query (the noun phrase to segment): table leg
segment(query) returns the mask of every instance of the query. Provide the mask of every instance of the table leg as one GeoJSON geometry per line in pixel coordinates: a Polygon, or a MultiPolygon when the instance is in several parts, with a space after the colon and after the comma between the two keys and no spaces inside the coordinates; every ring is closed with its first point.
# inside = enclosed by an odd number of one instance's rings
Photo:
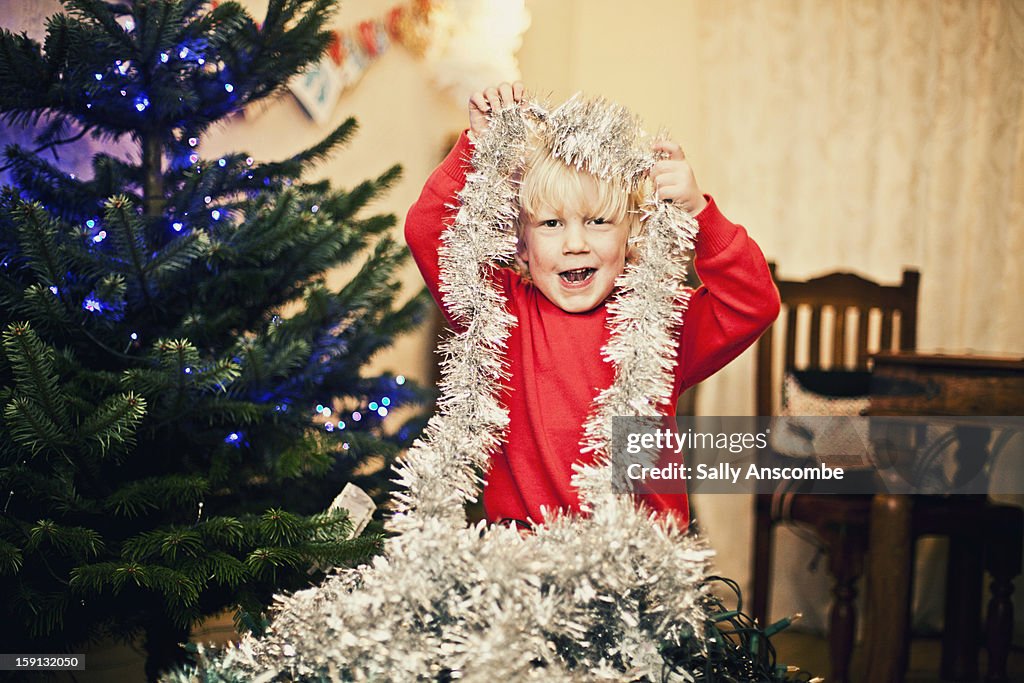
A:
{"type": "Polygon", "coordinates": [[[907,662],[909,625],[909,599],[912,570],[913,544],[911,529],[912,501],[908,496],[889,494],[877,494],[872,503],[869,542],[867,582],[868,598],[865,635],[867,642],[867,680],[877,683],[899,683],[903,680],[907,662]]]}

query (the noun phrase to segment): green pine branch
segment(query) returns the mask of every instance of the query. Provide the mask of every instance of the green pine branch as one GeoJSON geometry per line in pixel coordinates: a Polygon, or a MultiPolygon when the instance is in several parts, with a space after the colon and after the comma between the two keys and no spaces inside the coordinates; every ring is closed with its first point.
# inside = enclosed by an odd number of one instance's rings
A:
{"type": "Polygon", "coordinates": [[[69,268],[65,248],[62,242],[63,230],[59,223],[55,220],[37,203],[20,202],[14,210],[12,217],[17,226],[18,245],[28,266],[42,280],[42,284],[62,288],[65,283],[65,274],[69,268]]]}
{"type": "Polygon", "coordinates": [[[135,445],[135,433],[146,413],[146,402],[144,398],[130,392],[109,397],[83,423],[79,430],[80,438],[91,444],[95,444],[101,456],[107,456],[112,453],[123,454],[135,445]]]}
{"type": "Polygon", "coordinates": [[[24,410],[20,408],[16,411],[23,418],[42,425],[44,420],[50,423],[57,442],[64,431],[63,425],[67,424],[68,415],[58,377],[54,369],[55,351],[43,342],[27,323],[13,323],[4,330],[2,337],[4,353],[11,367],[16,387],[22,398],[13,401],[27,407],[33,404],[42,408],[43,415],[33,416],[24,415],[24,410]]]}
{"type": "Polygon", "coordinates": [[[83,527],[72,527],[59,524],[52,520],[44,519],[38,521],[30,530],[26,550],[34,551],[44,548],[51,548],[61,553],[84,559],[98,555],[103,549],[104,545],[101,535],[96,530],[83,527]]]}
{"type": "Polygon", "coordinates": [[[126,258],[127,271],[134,277],[135,285],[147,305],[152,305],[152,295],[150,291],[148,265],[148,255],[152,249],[146,237],[141,218],[135,210],[132,202],[126,195],[116,195],[106,202],[104,216],[106,224],[110,227],[109,234],[126,258]]]}
{"type": "Polygon", "coordinates": [[[146,512],[162,509],[195,509],[196,505],[210,492],[209,484],[205,478],[197,475],[183,475],[174,474],[159,476],[123,483],[103,501],[104,509],[116,515],[134,519],[146,512]]]}

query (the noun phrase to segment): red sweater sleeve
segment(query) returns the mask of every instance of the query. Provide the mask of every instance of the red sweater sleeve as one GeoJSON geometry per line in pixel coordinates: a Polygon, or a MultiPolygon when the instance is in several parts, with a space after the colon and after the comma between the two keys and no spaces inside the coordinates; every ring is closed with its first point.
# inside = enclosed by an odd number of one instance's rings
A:
{"type": "Polygon", "coordinates": [[[708,205],[697,217],[699,228],[695,250],[695,266],[703,284],[692,295],[684,321],[679,350],[677,389],[681,390],[698,383],[726,365],[754,342],[777,317],[780,306],[779,296],[762,252],[742,227],[732,223],[722,215],[713,199],[708,196],[708,205]]]}
{"type": "Polygon", "coordinates": [[[471,171],[470,158],[472,153],[467,134],[463,132],[456,144],[443,161],[432,173],[425,184],[420,196],[410,209],[406,218],[404,233],[407,244],[432,296],[441,308],[450,325],[457,330],[462,328],[453,322],[449,311],[445,309],[439,287],[440,281],[438,255],[442,231],[455,219],[457,199],[456,193],[465,185],[466,174],[471,171]]]}

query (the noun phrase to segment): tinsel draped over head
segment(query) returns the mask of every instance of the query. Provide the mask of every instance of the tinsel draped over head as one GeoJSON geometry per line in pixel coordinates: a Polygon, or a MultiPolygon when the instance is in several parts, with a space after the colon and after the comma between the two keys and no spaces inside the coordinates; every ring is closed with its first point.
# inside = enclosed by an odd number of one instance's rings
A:
{"type": "MultiPolygon", "coordinates": [[[[519,211],[516,176],[527,154],[531,136],[568,165],[632,189],[640,188],[654,160],[650,142],[636,117],[625,108],[602,99],[588,99],[578,95],[551,111],[532,101],[493,113],[488,129],[477,143],[472,158],[473,169],[462,191],[455,221],[443,234],[440,256],[440,286],[446,307],[464,330],[444,343],[438,412],[397,470],[399,483],[407,490],[397,495],[400,504],[390,524],[398,532],[417,524],[414,512],[451,517],[454,524],[463,524],[462,503],[476,498],[480,483],[477,473],[488,469],[490,452],[499,446],[509,417],[496,398],[499,384],[506,375],[502,354],[514,319],[505,308],[503,298],[485,275],[488,268],[512,260],[516,247],[515,224],[519,211]]],[[[674,204],[659,202],[650,188],[641,207],[643,234],[634,244],[635,257],[618,280],[616,291],[608,305],[611,335],[601,355],[616,368],[614,383],[600,393],[585,425],[581,453],[591,454],[588,465],[577,465],[573,483],[579,490],[582,508],[589,512],[612,494],[612,469],[608,461],[613,416],[658,416],[657,407],[671,400],[676,335],[681,327],[689,294],[683,285],[697,227],[695,220],[674,204]]]]}
{"type": "Polygon", "coordinates": [[[577,681],[582,680],[695,680],[688,672],[680,676],[666,653],[703,650],[705,578],[711,551],[669,520],[654,521],[649,510],[636,508],[630,496],[613,493],[610,452],[612,416],[655,416],[671,398],[676,339],[689,298],[683,284],[697,223],[681,209],[647,196],[641,208],[644,231],[608,305],[611,336],[601,353],[616,368],[613,384],[601,391],[584,427],[581,456],[573,477],[585,516],[549,511],[545,523],[526,536],[503,526],[466,528],[463,503],[476,498],[491,452],[499,447],[509,419],[496,394],[507,369],[502,356],[514,319],[488,274],[515,255],[518,193],[515,176],[525,157],[532,129],[561,160],[598,176],[638,187],[653,162],[647,138],[630,112],[604,101],[575,97],[551,112],[533,101],[493,113],[488,131],[478,140],[455,220],[441,238],[441,287],[447,307],[463,330],[445,342],[439,407],[422,436],[395,469],[399,485],[384,554],[371,565],[340,571],[315,588],[279,599],[269,631],[263,638],[248,637],[222,658],[206,662],[207,670],[267,681],[306,678],[349,680],[577,681]]]}

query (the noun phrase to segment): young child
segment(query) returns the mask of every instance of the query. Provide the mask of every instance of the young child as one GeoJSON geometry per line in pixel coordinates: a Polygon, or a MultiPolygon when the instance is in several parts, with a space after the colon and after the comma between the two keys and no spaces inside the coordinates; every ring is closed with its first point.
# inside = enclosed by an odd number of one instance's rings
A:
{"type": "MultiPolygon", "coordinates": [[[[606,303],[629,256],[628,238],[638,230],[637,199],[620,187],[572,168],[540,148],[530,155],[521,179],[517,269],[500,269],[496,279],[517,321],[506,344],[510,380],[501,388],[500,399],[511,419],[501,451],[493,454],[483,494],[485,513],[491,522],[528,525],[544,521],[542,509],[579,511],[579,499],[571,483],[573,463],[582,459],[579,446],[585,421],[597,394],[613,382],[614,367],[600,356],[610,333],[606,303]]],[[[659,407],[663,415],[674,415],[677,396],[727,364],[758,338],[777,316],[780,301],[762,253],[743,228],[726,220],[710,197],[702,194],[678,144],[658,143],[654,150],[669,157],[654,164],[649,173],[660,200],[675,202],[696,218],[700,229],[696,242],[695,265],[704,284],[692,294],[679,341],[672,402],[659,407]]],[[[472,142],[487,129],[490,113],[522,102],[523,84],[516,82],[477,92],[469,100],[470,128],[428,180],[406,219],[405,235],[416,262],[435,300],[440,303],[438,254],[441,233],[454,219],[453,205],[471,167],[472,142]]],[[[674,515],[684,529],[689,521],[686,494],[650,494],[640,496],[652,509],[674,515]]]]}

